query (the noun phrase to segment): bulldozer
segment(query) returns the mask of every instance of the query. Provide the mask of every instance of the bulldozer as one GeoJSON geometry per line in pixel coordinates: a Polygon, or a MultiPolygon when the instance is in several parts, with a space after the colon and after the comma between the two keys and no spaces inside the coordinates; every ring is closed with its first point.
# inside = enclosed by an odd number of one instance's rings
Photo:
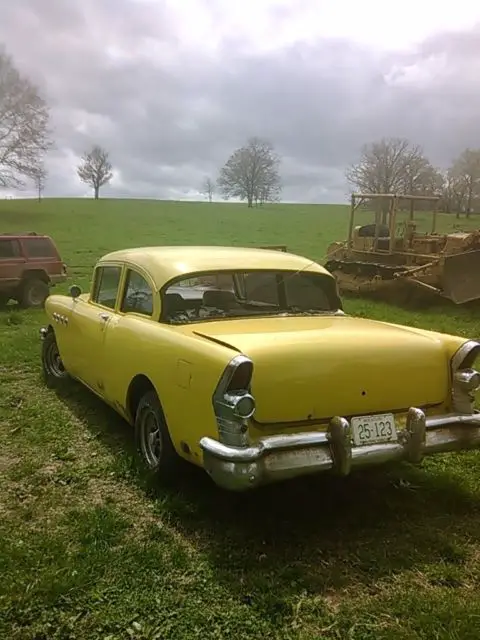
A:
{"type": "Polygon", "coordinates": [[[436,196],[400,195],[389,193],[354,193],[351,197],[351,208],[347,241],[333,242],[328,248],[324,266],[335,276],[340,292],[367,295],[371,294],[390,301],[407,302],[414,298],[448,300],[458,305],[480,300],[480,231],[440,233],[436,231],[438,207],[440,198],[436,196]],[[415,217],[415,204],[421,201],[430,201],[433,205],[427,214],[431,219],[430,231],[420,233],[415,217]],[[355,225],[356,216],[362,205],[374,208],[372,224],[355,225]],[[408,202],[406,215],[398,210],[405,207],[408,202]]]}

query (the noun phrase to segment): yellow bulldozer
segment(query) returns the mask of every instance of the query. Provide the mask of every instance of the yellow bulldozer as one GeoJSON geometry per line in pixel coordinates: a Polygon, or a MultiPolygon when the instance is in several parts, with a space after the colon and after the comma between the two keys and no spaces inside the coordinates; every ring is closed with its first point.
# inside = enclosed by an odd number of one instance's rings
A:
{"type": "Polygon", "coordinates": [[[356,193],[351,196],[351,209],[347,241],[333,243],[328,247],[325,266],[336,278],[340,291],[361,294],[375,294],[390,300],[404,300],[404,296],[416,291],[426,298],[436,297],[450,300],[456,304],[463,304],[480,299],[480,229],[469,232],[456,231],[441,233],[436,232],[438,206],[440,198],[431,196],[356,193]],[[415,202],[432,202],[428,215],[431,219],[430,231],[419,233],[415,219],[415,202]],[[354,225],[360,207],[367,204],[374,209],[372,224],[354,225]],[[408,202],[407,213],[400,212],[408,202]]]}

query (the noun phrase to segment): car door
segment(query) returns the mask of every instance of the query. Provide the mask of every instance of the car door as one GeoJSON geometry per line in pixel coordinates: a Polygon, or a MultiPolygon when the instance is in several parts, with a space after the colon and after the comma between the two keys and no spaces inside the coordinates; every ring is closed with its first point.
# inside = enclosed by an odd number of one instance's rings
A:
{"type": "Polygon", "coordinates": [[[153,320],[159,316],[159,304],[153,283],[147,273],[142,273],[133,266],[127,265],[125,269],[125,275],[122,281],[118,305],[118,312],[108,323],[104,332],[105,336],[103,345],[104,353],[103,365],[109,374],[104,377],[104,398],[109,402],[115,404],[121,404],[123,400],[125,382],[133,372],[137,373],[141,368],[141,363],[137,362],[137,340],[142,341],[141,325],[131,321],[132,318],[153,320]]]}
{"type": "Polygon", "coordinates": [[[121,284],[123,267],[117,264],[101,264],[95,269],[94,280],[89,300],[75,306],[75,323],[78,336],[76,348],[76,376],[97,393],[103,396],[104,390],[106,370],[105,351],[105,335],[110,322],[116,318],[116,309],[121,284]]]}

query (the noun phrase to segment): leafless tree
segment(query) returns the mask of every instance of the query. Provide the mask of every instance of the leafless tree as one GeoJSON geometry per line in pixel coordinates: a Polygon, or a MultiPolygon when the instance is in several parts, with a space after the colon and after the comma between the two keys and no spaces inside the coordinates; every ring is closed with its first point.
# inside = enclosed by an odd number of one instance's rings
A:
{"type": "Polygon", "coordinates": [[[82,161],[77,170],[78,175],[81,180],[93,188],[95,200],[99,198],[99,192],[101,187],[109,182],[113,176],[111,163],[109,161],[109,156],[108,152],[96,144],[89,153],[84,154],[82,161]]]}
{"type": "Polygon", "coordinates": [[[452,167],[443,173],[443,180],[441,194],[441,209],[447,213],[456,213],[456,217],[459,218],[462,211],[463,211],[466,198],[466,184],[463,176],[457,174],[455,170],[452,167]]]}
{"type": "Polygon", "coordinates": [[[44,190],[47,177],[47,171],[43,162],[35,168],[33,178],[35,186],[37,191],[38,197],[38,202],[41,202],[42,194],[44,190]]]}
{"type": "MultiPolygon", "coordinates": [[[[400,138],[383,139],[363,147],[359,162],[349,167],[346,172],[346,178],[351,185],[358,190],[367,193],[388,193],[433,195],[440,190],[442,181],[439,173],[425,156],[421,146],[413,145],[406,139],[400,138]]],[[[387,210],[383,210],[384,218],[387,210]]],[[[386,201],[383,206],[389,206],[386,201]]]]}
{"type": "Polygon", "coordinates": [[[347,169],[346,176],[350,184],[361,191],[372,193],[387,193],[412,194],[434,190],[438,181],[438,174],[424,154],[422,148],[417,145],[411,145],[408,140],[400,138],[391,138],[363,146],[360,161],[347,169]]]}
{"type": "Polygon", "coordinates": [[[462,195],[462,203],[461,207],[457,208],[457,216],[458,218],[460,208],[464,209],[468,218],[472,212],[474,202],[480,195],[480,149],[473,149],[467,148],[454,161],[451,168],[451,174],[456,183],[457,193],[462,195]]]}
{"type": "Polygon", "coordinates": [[[24,178],[33,179],[41,157],[52,147],[49,126],[49,110],[45,101],[35,86],[15,68],[12,58],[0,49],[0,187],[20,188],[25,185],[24,178]]]}
{"type": "Polygon", "coordinates": [[[281,185],[276,181],[275,176],[272,176],[272,182],[270,185],[270,181],[267,177],[264,184],[260,186],[258,190],[255,194],[255,201],[256,205],[262,205],[267,202],[279,202],[281,195],[281,185]]]}
{"type": "Polygon", "coordinates": [[[202,183],[201,192],[203,194],[208,198],[209,202],[213,202],[212,201],[215,189],[215,184],[213,180],[209,177],[206,177],[202,183]]]}
{"type": "Polygon", "coordinates": [[[223,196],[227,198],[234,197],[247,201],[249,207],[253,207],[253,203],[272,201],[278,199],[281,191],[281,184],[279,172],[280,159],[274,150],[270,142],[257,137],[249,138],[246,145],[234,151],[220,172],[218,180],[218,187],[223,196]]]}

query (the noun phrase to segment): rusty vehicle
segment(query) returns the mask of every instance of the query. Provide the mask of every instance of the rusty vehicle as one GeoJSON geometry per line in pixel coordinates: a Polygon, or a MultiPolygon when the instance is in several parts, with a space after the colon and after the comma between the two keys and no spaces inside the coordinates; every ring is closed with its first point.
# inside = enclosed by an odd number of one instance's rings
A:
{"type": "Polygon", "coordinates": [[[31,233],[10,234],[0,233],[0,306],[4,306],[12,299],[17,301],[21,306],[37,308],[42,307],[53,286],[64,282],[67,278],[67,268],[61,258],[52,238],[46,235],[31,233]]]}
{"type": "Polygon", "coordinates": [[[436,229],[439,197],[412,195],[378,194],[352,194],[348,236],[346,241],[333,243],[328,247],[325,266],[335,277],[341,293],[373,294],[390,300],[405,301],[419,293],[422,299],[447,299],[458,305],[480,300],[480,231],[439,233],[436,229]],[[431,217],[430,231],[419,232],[415,219],[415,202],[433,202],[433,211],[422,213],[431,217]],[[389,207],[375,207],[373,224],[355,225],[356,215],[361,205],[379,204],[383,200],[389,207]],[[409,201],[409,213],[405,215],[397,209],[409,201]]]}

